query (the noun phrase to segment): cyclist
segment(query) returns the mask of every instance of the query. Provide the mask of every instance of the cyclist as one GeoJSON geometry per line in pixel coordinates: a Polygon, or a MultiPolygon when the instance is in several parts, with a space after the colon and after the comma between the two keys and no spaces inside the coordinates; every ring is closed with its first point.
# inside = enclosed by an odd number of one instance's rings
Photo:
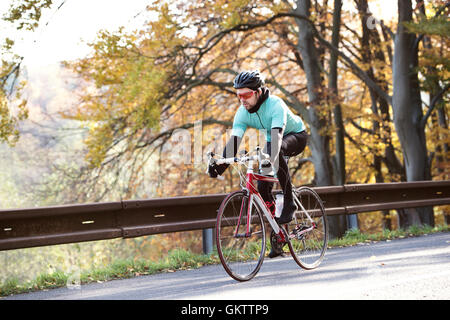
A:
{"type": "MultiPolygon", "coordinates": [[[[234,87],[241,104],[234,117],[232,133],[223,151],[223,157],[235,157],[243,136],[248,127],[265,130],[267,144],[263,151],[270,155],[270,163],[263,163],[262,168],[265,174],[276,172],[281,187],[284,194],[284,206],[280,217],[276,219],[278,224],[284,224],[290,222],[297,207],[293,201],[291,181],[285,156],[289,157],[299,155],[304,149],[307,142],[307,134],[302,119],[290,110],[282,99],[270,93],[258,71],[243,71],[234,78],[234,87]]],[[[275,202],[272,194],[273,182],[258,181],[258,190],[270,210],[274,213],[275,207],[275,202]]],[[[210,177],[215,178],[227,169],[227,164],[218,165],[214,164],[207,169],[210,177]]],[[[280,255],[281,251],[274,252],[274,245],[268,257],[280,255]]]]}

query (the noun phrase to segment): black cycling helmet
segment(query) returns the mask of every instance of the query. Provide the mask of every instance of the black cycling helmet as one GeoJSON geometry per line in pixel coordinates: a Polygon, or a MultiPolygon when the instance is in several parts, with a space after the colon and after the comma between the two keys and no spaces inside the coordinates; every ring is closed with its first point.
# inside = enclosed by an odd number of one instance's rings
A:
{"type": "Polygon", "coordinates": [[[256,70],[254,71],[244,71],[240,73],[235,77],[234,82],[234,88],[236,89],[245,88],[249,88],[253,90],[255,90],[259,88],[264,85],[264,81],[261,77],[260,72],[256,70]]]}

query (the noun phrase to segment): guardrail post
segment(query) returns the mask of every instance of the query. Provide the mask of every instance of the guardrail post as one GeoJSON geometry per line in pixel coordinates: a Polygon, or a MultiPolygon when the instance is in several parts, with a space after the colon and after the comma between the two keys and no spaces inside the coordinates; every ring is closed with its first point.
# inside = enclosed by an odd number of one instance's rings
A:
{"type": "Polygon", "coordinates": [[[357,229],[359,228],[358,225],[357,215],[356,214],[352,214],[347,216],[347,220],[348,228],[351,229],[357,229]]]}
{"type": "Polygon", "coordinates": [[[203,253],[205,254],[209,254],[212,252],[213,248],[213,229],[211,228],[209,229],[204,229],[202,230],[203,248],[203,253]]]}

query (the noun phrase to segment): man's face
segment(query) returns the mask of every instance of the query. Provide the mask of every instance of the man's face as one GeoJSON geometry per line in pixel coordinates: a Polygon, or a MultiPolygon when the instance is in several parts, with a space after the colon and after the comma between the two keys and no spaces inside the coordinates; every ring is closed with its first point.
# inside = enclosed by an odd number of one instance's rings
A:
{"type": "Polygon", "coordinates": [[[236,90],[236,93],[242,105],[248,110],[249,110],[255,106],[258,100],[259,96],[259,92],[248,88],[242,88],[236,90]]]}

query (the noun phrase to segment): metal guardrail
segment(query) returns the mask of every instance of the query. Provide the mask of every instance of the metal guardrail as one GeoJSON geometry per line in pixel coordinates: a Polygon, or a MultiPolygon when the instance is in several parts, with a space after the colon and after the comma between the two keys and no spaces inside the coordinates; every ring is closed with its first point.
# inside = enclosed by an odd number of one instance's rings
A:
{"type": "MultiPolygon", "coordinates": [[[[22,209],[0,210],[0,250],[7,250],[40,246],[119,238],[125,238],[164,233],[212,228],[215,226],[216,212],[226,194],[151,199],[147,200],[131,200],[116,202],[70,205],[22,209]]],[[[327,215],[350,214],[383,210],[441,205],[450,204],[450,181],[430,181],[374,184],[356,184],[313,188],[323,199],[327,215]]]]}

